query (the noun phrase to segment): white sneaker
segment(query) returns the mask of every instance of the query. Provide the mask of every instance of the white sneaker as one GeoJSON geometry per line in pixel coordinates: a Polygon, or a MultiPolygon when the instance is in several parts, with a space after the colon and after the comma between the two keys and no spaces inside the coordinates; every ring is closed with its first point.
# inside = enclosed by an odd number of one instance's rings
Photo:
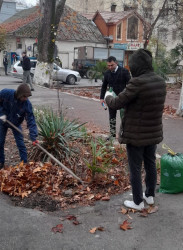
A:
{"type": "Polygon", "coordinates": [[[146,202],[148,205],[153,205],[154,203],[154,197],[152,196],[146,197],[145,193],[143,193],[143,198],[146,202]]]}
{"type": "Polygon", "coordinates": [[[131,208],[137,210],[142,210],[144,207],[144,202],[143,201],[138,205],[135,204],[134,201],[125,200],[124,203],[125,206],[129,208],[131,208]]]}

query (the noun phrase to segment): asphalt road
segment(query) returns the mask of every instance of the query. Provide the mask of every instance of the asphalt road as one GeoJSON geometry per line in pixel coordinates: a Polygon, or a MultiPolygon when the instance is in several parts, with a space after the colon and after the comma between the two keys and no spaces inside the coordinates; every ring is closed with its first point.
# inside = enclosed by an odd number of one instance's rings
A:
{"type": "MultiPolygon", "coordinates": [[[[140,217],[138,213],[130,213],[131,219],[126,215],[120,213],[121,207],[125,199],[131,197],[130,192],[124,193],[126,194],[114,196],[107,202],[103,201],[97,202],[95,206],[78,208],[67,211],[60,211],[52,213],[44,213],[35,209],[34,210],[18,207],[14,207],[10,202],[8,197],[2,194],[0,196],[0,250],[102,250],[183,250],[182,229],[183,231],[183,212],[182,208],[183,200],[183,194],[169,195],[156,192],[155,202],[159,209],[156,213],[152,214],[147,217],[140,217]],[[73,225],[70,220],[61,221],[60,218],[69,214],[75,215],[81,224],[77,226],[73,225]],[[131,224],[132,229],[127,231],[119,230],[119,226],[126,218],[131,224]],[[63,224],[63,233],[54,234],[51,230],[51,228],[61,223],[63,224]],[[104,227],[106,231],[98,231],[94,234],[89,233],[89,229],[100,226],[104,227]]],[[[83,122],[88,121],[96,124],[102,128],[108,129],[108,114],[100,106],[99,102],[69,95],[61,92],[60,97],[69,117],[74,118],[78,117],[83,122]]],[[[165,137],[164,142],[177,151],[182,151],[182,137],[183,119],[173,119],[165,116],[164,121],[164,131],[165,137]]],[[[57,91],[43,88],[36,86],[31,99],[33,105],[42,105],[51,106],[56,110],[58,106],[57,101],[57,91]]],[[[15,89],[18,85],[18,81],[12,78],[1,76],[0,89],[7,87],[15,89]]]]}

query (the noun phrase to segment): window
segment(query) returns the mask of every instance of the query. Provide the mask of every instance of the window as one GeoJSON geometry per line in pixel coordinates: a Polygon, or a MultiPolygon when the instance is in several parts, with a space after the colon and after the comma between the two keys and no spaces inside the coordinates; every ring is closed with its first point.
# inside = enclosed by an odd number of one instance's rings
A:
{"type": "Polygon", "coordinates": [[[22,49],[22,44],[17,44],[17,49],[22,49]]]}
{"type": "Polygon", "coordinates": [[[130,40],[137,40],[138,38],[138,18],[134,16],[133,16],[129,18],[128,17],[128,21],[127,34],[127,39],[130,40]]]}
{"type": "Polygon", "coordinates": [[[121,40],[122,36],[121,38],[122,32],[121,26],[123,25],[119,24],[117,26],[117,40],[121,40]]]}

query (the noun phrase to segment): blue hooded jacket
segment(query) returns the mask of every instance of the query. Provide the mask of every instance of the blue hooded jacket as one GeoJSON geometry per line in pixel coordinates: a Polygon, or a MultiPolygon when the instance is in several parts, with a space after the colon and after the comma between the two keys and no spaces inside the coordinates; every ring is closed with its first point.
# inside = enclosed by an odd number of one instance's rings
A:
{"type": "MultiPolygon", "coordinates": [[[[37,136],[38,136],[37,127],[35,120],[34,113],[33,115],[32,105],[30,101],[29,100],[23,101],[18,100],[20,99],[16,99],[15,94],[16,91],[12,89],[4,89],[0,91],[0,116],[5,115],[6,115],[7,119],[8,120],[16,126],[19,127],[25,118],[28,126],[30,138],[32,141],[35,141],[37,136]]],[[[1,125],[3,121],[0,121],[1,125]]],[[[3,125],[7,125],[6,123],[3,125]]]]}

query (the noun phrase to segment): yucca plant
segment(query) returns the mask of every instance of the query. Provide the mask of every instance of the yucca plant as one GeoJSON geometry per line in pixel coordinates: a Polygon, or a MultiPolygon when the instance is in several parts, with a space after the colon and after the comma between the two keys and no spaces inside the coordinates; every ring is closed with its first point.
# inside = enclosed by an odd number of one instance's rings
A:
{"type": "MultiPolygon", "coordinates": [[[[67,157],[68,161],[71,154],[75,152],[74,148],[72,146],[72,142],[75,140],[84,138],[86,131],[83,127],[84,124],[78,124],[76,120],[69,121],[69,120],[65,118],[62,112],[58,115],[54,113],[52,109],[43,109],[41,110],[37,110],[33,113],[35,113],[36,120],[38,127],[39,135],[41,139],[43,147],[50,153],[59,160],[61,160],[67,157]]],[[[36,148],[36,152],[34,152],[34,158],[39,158],[35,160],[39,160],[46,161],[47,159],[47,155],[39,150],[39,148],[36,148]]]]}

